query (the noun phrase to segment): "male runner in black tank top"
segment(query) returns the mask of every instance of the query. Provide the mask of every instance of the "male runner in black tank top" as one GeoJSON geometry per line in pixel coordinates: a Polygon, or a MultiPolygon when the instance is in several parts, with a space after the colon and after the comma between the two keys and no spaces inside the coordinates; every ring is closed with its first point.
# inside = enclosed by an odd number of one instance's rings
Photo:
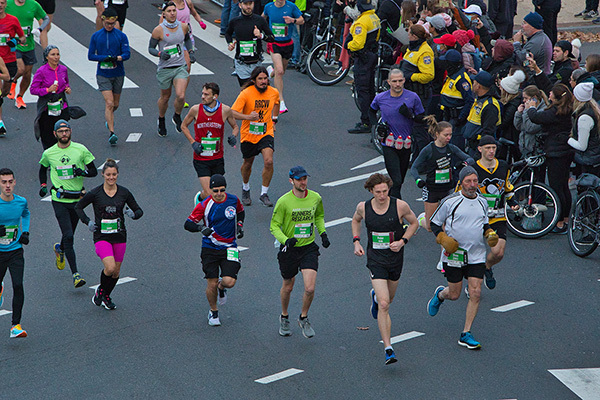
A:
{"type": "Polygon", "coordinates": [[[360,241],[361,220],[365,220],[368,238],[367,257],[367,267],[370,271],[371,280],[373,288],[371,292],[372,303],[371,310],[372,316],[377,319],[380,332],[385,348],[386,365],[397,361],[394,351],[391,345],[391,320],[389,314],[389,306],[393,300],[402,270],[404,246],[417,230],[419,222],[406,202],[389,196],[389,190],[392,185],[392,180],[387,176],[377,173],[370,176],[364,184],[365,189],[373,194],[373,199],[358,203],[352,222],[354,254],[360,257],[365,253],[360,241]],[[403,225],[403,218],[410,224],[406,230],[403,225]]]}

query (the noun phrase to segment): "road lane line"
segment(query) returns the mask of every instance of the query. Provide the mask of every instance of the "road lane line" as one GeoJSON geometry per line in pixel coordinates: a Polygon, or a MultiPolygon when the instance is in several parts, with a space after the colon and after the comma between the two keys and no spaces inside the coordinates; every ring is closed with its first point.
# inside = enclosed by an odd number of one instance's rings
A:
{"type": "Polygon", "coordinates": [[[126,142],[138,142],[142,135],[142,133],[132,133],[130,134],[129,134],[126,140],[126,142]]]}
{"type": "Polygon", "coordinates": [[[505,312],[520,308],[534,304],[536,304],[534,302],[523,300],[521,300],[516,302],[510,303],[506,305],[497,307],[491,309],[491,311],[500,312],[505,312]]]}
{"type": "MultiPolygon", "coordinates": [[[[391,344],[393,344],[404,341],[408,340],[425,335],[425,333],[420,332],[416,331],[412,331],[401,335],[395,336],[391,338],[391,344]]],[[[380,341],[381,344],[384,341],[380,341]]]]}
{"type": "Polygon", "coordinates": [[[327,228],[345,223],[353,221],[351,220],[353,219],[348,217],[344,217],[342,218],[330,221],[325,223],[325,227],[327,228]]]}
{"type": "Polygon", "coordinates": [[[375,158],[361,164],[350,169],[353,170],[354,170],[378,164],[384,162],[384,160],[383,156],[379,156],[375,158]]]}
{"type": "Polygon", "coordinates": [[[12,314],[12,311],[4,310],[0,310],[0,316],[12,314]]]}
{"type": "Polygon", "coordinates": [[[247,247],[239,246],[237,247],[239,251],[242,251],[250,249],[247,247]]]}
{"type": "Polygon", "coordinates": [[[587,368],[583,369],[561,369],[547,370],[553,375],[573,392],[583,400],[596,400],[599,398],[600,388],[600,368],[587,368]]]}
{"type": "Polygon", "coordinates": [[[143,117],[143,113],[142,108],[130,108],[129,110],[130,112],[130,116],[133,117],[143,117]]]}
{"type": "Polygon", "coordinates": [[[376,173],[380,173],[384,174],[387,172],[385,168],[381,170],[377,171],[352,177],[339,180],[327,183],[321,184],[321,186],[326,187],[333,187],[353,182],[367,179],[369,177],[373,174],[376,173]]]}
{"type": "Polygon", "coordinates": [[[266,377],[255,380],[255,382],[263,384],[266,384],[283,379],[300,373],[305,372],[302,370],[294,368],[291,368],[286,370],[266,377]]]}
{"type": "MultiPolygon", "coordinates": [[[[117,283],[117,285],[118,285],[134,281],[138,280],[136,279],[138,278],[128,277],[123,277],[125,278],[120,278],[117,283]]],[[[94,290],[100,286],[100,285],[89,286],[90,289],[94,289],[94,290]]]]}

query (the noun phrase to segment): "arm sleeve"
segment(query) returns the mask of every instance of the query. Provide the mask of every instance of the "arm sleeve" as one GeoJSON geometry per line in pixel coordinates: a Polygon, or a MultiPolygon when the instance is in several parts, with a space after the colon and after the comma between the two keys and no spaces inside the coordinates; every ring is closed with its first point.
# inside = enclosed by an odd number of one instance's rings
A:
{"type": "Polygon", "coordinates": [[[191,51],[193,52],[194,47],[191,38],[191,31],[188,24],[188,32],[184,37],[184,44],[189,53],[189,51],[191,51]],[[191,49],[193,50],[190,50],[191,49]]]}
{"type": "Polygon", "coordinates": [[[281,228],[283,224],[283,220],[285,213],[284,207],[280,206],[281,202],[279,200],[275,206],[272,217],[270,225],[270,231],[273,236],[281,243],[285,243],[288,238],[283,232],[281,228]]]}
{"type": "Polygon", "coordinates": [[[30,212],[28,208],[28,203],[26,199],[25,200],[25,204],[21,215],[22,221],[22,227],[21,227],[23,232],[29,232],[30,228],[30,212]]]}
{"type": "Polygon", "coordinates": [[[578,139],[570,138],[568,140],[568,144],[575,149],[581,151],[585,151],[588,147],[589,139],[591,130],[594,126],[594,122],[592,118],[588,115],[581,115],[577,121],[577,125],[578,139]]]}
{"type": "Polygon", "coordinates": [[[158,46],[159,40],[152,37],[151,37],[149,41],[149,45],[148,50],[150,54],[154,56],[159,57],[159,51],[155,48],[158,46]]]}
{"type": "Polygon", "coordinates": [[[317,208],[315,212],[315,224],[319,233],[319,235],[325,232],[326,232],[325,224],[324,219],[324,209],[322,201],[322,198],[319,198],[319,202],[317,206],[317,208]]]}
{"type": "Polygon", "coordinates": [[[267,42],[271,43],[275,41],[275,38],[273,33],[269,25],[266,20],[261,18],[262,20],[261,25],[262,23],[262,26],[258,28],[263,32],[264,36],[263,40],[267,42]]]}
{"type": "Polygon", "coordinates": [[[441,226],[436,224],[432,222],[430,222],[430,224],[431,230],[435,237],[437,238],[438,234],[444,231],[443,230],[441,226]]]}
{"type": "Polygon", "coordinates": [[[93,161],[92,161],[87,164],[86,163],[87,174],[86,172],[86,177],[94,177],[98,175],[98,172],[96,167],[93,161]]]}
{"type": "Polygon", "coordinates": [[[47,172],[48,166],[44,166],[42,163],[42,161],[40,161],[39,178],[39,180],[40,184],[44,184],[47,183],[47,172]]]}
{"type": "Polygon", "coordinates": [[[245,219],[245,210],[244,210],[237,212],[237,221],[243,223],[245,219]]]}
{"type": "Polygon", "coordinates": [[[81,199],[76,203],[75,210],[79,219],[85,224],[87,225],[89,223],[90,219],[86,214],[84,210],[85,206],[86,207],[93,202],[94,198],[94,194],[91,192],[87,192],[83,197],[82,199],[81,199]]]}
{"type": "Polygon", "coordinates": [[[132,219],[136,220],[142,217],[143,215],[143,211],[139,205],[136,201],[132,193],[130,192],[129,191],[126,201],[126,203],[129,207],[134,213],[134,217],[132,219]]]}
{"type": "MultiPolygon", "coordinates": [[[[43,30],[49,25],[50,21],[48,16],[46,14],[44,17],[40,17],[37,19],[42,19],[42,22],[39,27],[40,31],[43,30]]],[[[45,12],[44,13],[45,15],[45,12]]]]}

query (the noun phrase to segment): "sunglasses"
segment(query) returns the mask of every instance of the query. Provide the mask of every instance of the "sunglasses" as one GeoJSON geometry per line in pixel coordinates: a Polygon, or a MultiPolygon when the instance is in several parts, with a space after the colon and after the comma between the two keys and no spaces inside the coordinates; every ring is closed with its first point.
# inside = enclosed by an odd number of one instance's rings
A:
{"type": "Polygon", "coordinates": [[[226,192],[226,189],[224,188],[222,189],[212,189],[212,192],[215,193],[222,193],[226,192]]]}

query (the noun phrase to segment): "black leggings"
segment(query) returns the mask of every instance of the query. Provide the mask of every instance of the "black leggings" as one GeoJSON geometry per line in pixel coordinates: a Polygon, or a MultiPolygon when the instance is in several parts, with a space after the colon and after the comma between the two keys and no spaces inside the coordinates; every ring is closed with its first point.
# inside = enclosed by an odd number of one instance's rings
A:
{"type": "Polygon", "coordinates": [[[388,146],[382,146],[385,165],[387,171],[393,182],[393,185],[390,191],[390,195],[399,199],[402,199],[401,194],[401,188],[408,169],[409,161],[410,161],[411,149],[403,149],[399,150],[388,146]]]}
{"type": "Polygon", "coordinates": [[[20,324],[24,299],[23,281],[24,269],[23,249],[21,248],[12,251],[0,252],[0,282],[4,279],[7,269],[10,271],[13,289],[12,316],[12,325],[20,324]]]}
{"type": "Polygon", "coordinates": [[[561,221],[569,216],[572,199],[568,184],[570,168],[570,165],[574,155],[569,155],[564,157],[547,157],[546,161],[549,186],[557,193],[561,207],[561,212],[558,220],[561,221]]]}
{"type": "Polygon", "coordinates": [[[62,233],[62,236],[60,246],[62,251],[64,252],[72,272],[73,273],[77,273],[76,257],[73,245],[74,243],[74,234],[79,220],[75,210],[76,203],[64,203],[53,201],[52,202],[55,214],[57,220],[62,233]]]}

